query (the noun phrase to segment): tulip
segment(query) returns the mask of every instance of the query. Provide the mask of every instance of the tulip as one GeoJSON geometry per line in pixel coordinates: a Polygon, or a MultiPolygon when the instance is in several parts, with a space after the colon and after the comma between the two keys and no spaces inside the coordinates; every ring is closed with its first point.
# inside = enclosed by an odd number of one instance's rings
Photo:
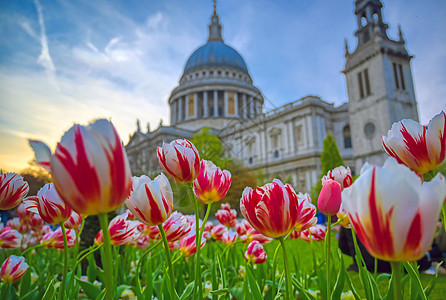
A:
{"type": "Polygon", "coordinates": [[[290,235],[289,238],[292,239],[298,239],[300,236],[300,232],[302,231],[293,230],[290,235]]]}
{"type": "Polygon", "coordinates": [[[44,221],[43,220],[40,216],[39,214],[33,214],[33,215],[29,221],[29,225],[33,231],[38,233],[42,231],[44,225],[44,221]]]}
{"type": "Polygon", "coordinates": [[[336,181],[331,179],[327,179],[323,184],[322,189],[319,195],[317,204],[319,209],[322,213],[330,216],[336,214],[339,210],[340,205],[342,200],[341,195],[341,185],[336,181]]]}
{"type": "Polygon", "coordinates": [[[23,180],[23,177],[15,173],[8,173],[2,174],[2,171],[0,169],[0,210],[8,210],[13,208],[20,204],[23,198],[28,194],[29,188],[28,183],[23,180]]]}
{"type": "MultiPolygon", "coordinates": [[[[195,234],[189,234],[189,235],[185,237],[180,240],[179,249],[182,254],[184,257],[188,257],[192,255],[197,252],[196,242],[196,238],[195,234]]],[[[200,248],[202,248],[205,244],[207,239],[203,238],[201,239],[200,248]]]]}
{"type": "Polygon", "coordinates": [[[6,227],[5,227],[1,233],[0,234],[0,246],[1,248],[12,249],[16,249],[20,248],[22,238],[22,234],[20,234],[17,230],[6,227]]]}
{"type": "Polygon", "coordinates": [[[292,230],[297,220],[297,195],[292,186],[288,184],[284,185],[280,180],[274,179],[272,183],[269,183],[262,187],[258,187],[254,190],[248,186],[243,192],[240,204],[241,213],[250,224],[254,228],[262,234],[268,237],[275,238],[284,236],[292,230]]]}
{"type": "Polygon", "coordinates": [[[28,210],[34,213],[38,213],[45,222],[49,224],[58,224],[66,221],[70,217],[72,210],[60,197],[53,184],[49,183],[44,185],[38,192],[36,196],[27,197],[24,201],[27,209],[28,210]]]}
{"type": "Polygon", "coordinates": [[[32,211],[27,210],[25,204],[22,202],[17,208],[17,216],[19,219],[21,224],[26,225],[28,225],[29,220],[30,220],[35,213],[31,212],[32,211]]]}
{"type": "Polygon", "coordinates": [[[322,182],[323,183],[327,180],[332,179],[330,180],[334,180],[340,184],[342,190],[347,187],[351,186],[352,182],[353,182],[352,175],[351,171],[349,167],[345,168],[344,166],[339,166],[332,170],[328,171],[327,175],[323,177],[322,182]]]}
{"type": "Polygon", "coordinates": [[[74,229],[75,231],[79,231],[82,223],[82,217],[80,214],[73,210],[69,218],[65,221],[64,226],[68,229],[74,229]]]}
{"type": "Polygon", "coordinates": [[[166,234],[166,239],[167,237],[168,242],[173,242],[178,240],[189,234],[191,230],[191,227],[184,216],[180,213],[176,212],[174,212],[164,224],[162,225],[166,234]]]}
{"type": "Polygon", "coordinates": [[[238,212],[234,209],[230,209],[230,205],[228,204],[221,204],[221,209],[217,211],[215,215],[218,221],[222,224],[230,228],[234,227],[236,223],[237,213],[238,212]]]}
{"type": "Polygon", "coordinates": [[[346,228],[350,228],[350,221],[346,212],[345,211],[344,207],[343,209],[343,205],[342,202],[338,213],[336,214],[337,216],[340,221],[339,223],[342,227],[346,228]]]}
{"type": "Polygon", "coordinates": [[[298,197],[297,212],[297,220],[295,225],[294,230],[299,232],[303,230],[307,229],[313,226],[317,223],[316,211],[316,207],[311,203],[311,197],[307,194],[303,194],[299,193],[298,197]]]}
{"type": "Polygon", "coordinates": [[[256,264],[261,264],[265,262],[267,258],[267,254],[264,250],[262,244],[257,241],[254,241],[249,244],[244,256],[246,261],[255,263],[256,264]]]}
{"type": "Polygon", "coordinates": [[[409,119],[406,119],[392,125],[391,130],[389,130],[387,137],[383,136],[382,141],[383,146],[388,155],[397,159],[398,163],[405,165],[414,171],[418,174],[423,174],[435,169],[445,160],[446,146],[446,121],[445,123],[446,114],[443,110],[431,120],[427,126],[420,125],[419,123],[409,119]]]}
{"type": "Polygon", "coordinates": [[[137,223],[136,221],[130,221],[126,220],[123,216],[119,215],[110,221],[109,228],[110,236],[112,245],[124,245],[130,243],[135,240],[136,231],[137,223]]]}
{"type": "Polygon", "coordinates": [[[200,173],[200,159],[198,151],[190,141],[186,140],[177,139],[168,144],[163,142],[163,146],[157,148],[157,155],[159,163],[162,169],[177,182],[182,183],[186,183],[194,181],[200,173]]]}
{"type": "Polygon", "coordinates": [[[115,129],[110,120],[100,119],[87,126],[83,126],[76,124],[64,134],[53,155],[48,147],[43,142],[32,140],[28,141],[35,152],[37,162],[50,167],[55,186],[62,200],[76,211],[82,214],[91,215],[110,212],[120,207],[131,192],[131,172],[125,150],[115,129]]]}
{"type": "Polygon", "coordinates": [[[414,261],[419,259],[428,251],[431,246],[440,212],[441,207],[446,198],[446,180],[440,173],[429,182],[422,183],[418,176],[403,165],[399,165],[395,159],[389,158],[382,167],[373,166],[364,171],[351,187],[343,191],[342,195],[345,210],[358,237],[371,255],[380,259],[393,262],[404,261],[414,261]]]}
{"type": "Polygon", "coordinates": [[[97,234],[94,240],[94,244],[98,245],[103,244],[103,232],[101,228],[97,234]]]}
{"type": "Polygon", "coordinates": [[[169,182],[167,178],[164,174],[159,174],[153,181],[148,177],[144,175],[140,177],[133,177],[133,190],[126,202],[127,207],[138,220],[147,225],[159,225],[166,221],[169,216],[171,215],[173,207],[173,193],[169,182]]]}
{"type": "Polygon", "coordinates": [[[262,244],[266,244],[272,241],[274,239],[265,236],[263,235],[253,228],[249,228],[246,234],[246,235],[241,236],[241,240],[245,243],[249,243],[253,241],[257,241],[261,243],[262,244]]]}
{"type": "Polygon", "coordinates": [[[224,198],[228,191],[231,184],[231,173],[226,170],[223,171],[212,162],[205,160],[201,160],[201,168],[200,172],[198,176],[193,182],[193,189],[194,193],[199,200],[206,204],[219,201],[224,198]]]}
{"type": "Polygon", "coordinates": [[[237,233],[231,230],[224,232],[222,236],[221,241],[226,245],[228,245],[233,244],[236,240],[238,235],[237,234],[237,233]]]}
{"type": "Polygon", "coordinates": [[[325,226],[321,225],[316,225],[312,227],[309,227],[311,228],[305,230],[300,233],[300,238],[305,241],[310,242],[310,232],[311,234],[311,240],[316,241],[321,241],[325,239],[326,235],[326,230],[325,226]]]}
{"type": "Polygon", "coordinates": [[[221,224],[220,224],[216,226],[211,230],[211,235],[213,239],[218,241],[222,239],[223,234],[228,231],[227,227],[221,224]]]}
{"type": "MultiPolygon", "coordinates": [[[[142,250],[146,250],[150,245],[151,239],[149,236],[145,235],[142,236],[142,237],[137,240],[136,246],[142,250]]],[[[99,244],[99,241],[98,242],[99,244]]]]}
{"type": "Polygon", "coordinates": [[[18,280],[26,273],[29,266],[28,265],[25,261],[25,257],[19,256],[11,255],[4,261],[1,267],[0,274],[0,278],[2,282],[7,282],[9,283],[14,282],[18,280]]]}
{"type": "Polygon", "coordinates": [[[212,222],[211,221],[207,221],[209,222],[206,222],[204,229],[206,231],[210,232],[213,228],[214,227],[212,222]]]}
{"type": "Polygon", "coordinates": [[[23,234],[27,232],[28,230],[28,225],[25,225],[21,223],[19,218],[17,217],[14,218],[9,220],[8,220],[6,224],[6,227],[9,227],[16,230],[20,233],[23,234]]]}
{"type": "MultiPolygon", "coordinates": [[[[43,237],[41,242],[45,244],[48,243],[50,247],[51,247],[59,249],[64,249],[64,242],[63,233],[61,227],[59,227],[54,231],[53,231],[46,233],[43,237]]],[[[74,231],[75,230],[68,230],[66,231],[67,243],[67,248],[69,248],[74,247],[76,240],[76,235],[74,231]]]]}
{"type": "Polygon", "coordinates": [[[236,231],[239,236],[245,235],[247,232],[251,227],[251,226],[244,218],[241,222],[237,222],[235,226],[236,227],[236,231]]]}

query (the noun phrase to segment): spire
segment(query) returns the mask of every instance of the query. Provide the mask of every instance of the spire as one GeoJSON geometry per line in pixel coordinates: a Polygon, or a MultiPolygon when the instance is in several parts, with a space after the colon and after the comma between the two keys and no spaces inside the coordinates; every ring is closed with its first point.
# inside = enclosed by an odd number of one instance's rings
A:
{"type": "Polygon", "coordinates": [[[348,43],[346,38],[344,39],[345,47],[345,56],[349,55],[350,53],[349,52],[349,48],[348,43]]]}
{"type": "Polygon", "coordinates": [[[405,43],[405,41],[401,27],[400,23],[399,25],[398,23],[398,30],[399,42],[401,43],[405,43]]]}
{"type": "Polygon", "coordinates": [[[216,0],[213,0],[213,6],[214,10],[213,14],[211,18],[211,23],[209,26],[209,35],[208,42],[213,41],[219,41],[223,42],[222,33],[222,26],[219,21],[219,16],[217,15],[216,8],[216,0]]]}

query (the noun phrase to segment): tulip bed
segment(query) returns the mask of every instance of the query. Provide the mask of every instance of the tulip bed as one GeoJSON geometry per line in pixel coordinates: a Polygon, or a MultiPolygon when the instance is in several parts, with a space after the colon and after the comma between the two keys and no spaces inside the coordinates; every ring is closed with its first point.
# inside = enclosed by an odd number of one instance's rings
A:
{"type": "Polygon", "coordinates": [[[159,164],[164,172],[152,180],[145,175],[132,178],[124,148],[113,125],[108,120],[98,120],[87,126],[75,125],[64,134],[54,153],[43,142],[31,140],[37,163],[51,172],[54,183],[47,184],[34,196],[26,197],[28,186],[19,175],[11,173],[0,174],[0,209],[17,208],[17,216],[0,229],[1,299],[153,299],[363,299],[434,299],[437,274],[428,280],[419,274],[417,261],[424,256],[432,244],[441,211],[444,226],[446,214],[446,179],[434,170],[444,161],[446,152],[446,112],[441,112],[426,127],[408,119],[395,123],[387,137],[383,137],[383,146],[390,157],[382,167],[365,164],[355,182],[348,167],[338,166],[322,177],[322,188],[317,201],[318,210],[328,216],[328,225],[317,225],[316,208],[308,194],[297,193],[291,184],[283,184],[278,178],[257,189],[246,187],[241,196],[240,209],[243,219],[237,219],[237,211],[223,200],[231,184],[231,174],[206,160],[200,160],[199,152],[189,140],[176,140],[157,149],[159,164]],[[346,272],[346,266],[352,262],[337,249],[334,230],[340,225],[351,229],[359,275],[346,272]],[[174,210],[174,195],[168,177],[178,183],[188,185],[189,198],[195,209],[195,215],[184,215],[174,210]],[[358,239],[373,257],[390,262],[392,275],[368,271],[360,250],[358,239]],[[100,228],[93,243],[86,249],[79,248],[86,217],[99,219],[100,228]],[[209,222],[211,207],[219,204],[220,208],[215,215],[218,222],[209,222]],[[110,220],[108,214],[122,207],[124,202],[128,209],[110,220]],[[198,207],[199,200],[206,205],[206,213],[201,220],[198,207]]]}

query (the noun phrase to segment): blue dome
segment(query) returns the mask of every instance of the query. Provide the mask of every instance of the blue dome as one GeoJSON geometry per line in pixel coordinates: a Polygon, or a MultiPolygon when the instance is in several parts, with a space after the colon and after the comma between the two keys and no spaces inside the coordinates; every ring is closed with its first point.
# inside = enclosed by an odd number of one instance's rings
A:
{"type": "Polygon", "coordinates": [[[245,62],[240,54],[234,49],[223,42],[219,41],[210,41],[199,48],[191,55],[187,61],[184,69],[184,73],[197,69],[205,67],[214,66],[223,66],[235,68],[248,73],[248,70],[245,62]]]}

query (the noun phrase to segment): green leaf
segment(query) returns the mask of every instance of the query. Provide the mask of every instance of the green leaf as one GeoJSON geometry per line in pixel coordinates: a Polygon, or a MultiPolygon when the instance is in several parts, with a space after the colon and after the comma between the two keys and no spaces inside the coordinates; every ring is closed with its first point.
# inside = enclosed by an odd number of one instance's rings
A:
{"type": "Polygon", "coordinates": [[[263,297],[259,287],[254,277],[252,269],[250,265],[251,264],[247,264],[246,273],[248,280],[249,285],[252,295],[254,298],[255,299],[262,299],[263,297]]]}
{"type": "Polygon", "coordinates": [[[105,296],[106,290],[107,289],[103,289],[99,295],[97,296],[95,300],[103,300],[105,296]]]}
{"type": "Polygon", "coordinates": [[[338,248],[338,253],[340,260],[340,266],[339,271],[335,285],[331,297],[333,299],[341,299],[341,295],[344,288],[345,280],[345,276],[346,272],[343,258],[341,253],[339,249],[338,248]]]}
{"type": "Polygon", "coordinates": [[[183,300],[188,299],[188,298],[192,292],[193,291],[194,283],[193,281],[187,285],[182,294],[180,297],[181,300],[183,300]]]}
{"type": "Polygon", "coordinates": [[[150,256],[147,260],[146,265],[146,286],[144,292],[144,298],[147,299],[152,299],[153,293],[153,285],[152,262],[150,258],[150,256]]]}
{"type": "Polygon", "coordinates": [[[31,285],[31,269],[29,269],[21,279],[20,284],[20,297],[23,298],[25,294],[27,294],[30,289],[31,285]]]}
{"type": "Polygon", "coordinates": [[[383,273],[379,274],[376,278],[376,282],[379,283],[384,280],[386,279],[390,279],[391,275],[392,274],[386,273],[383,273]]]}
{"type": "Polygon", "coordinates": [[[227,294],[230,290],[227,288],[222,288],[224,289],[214,290],[210,292],[213,295],[217,295],[215,296],[227,294]]]}
{"type": "MultiPolygon", "coordinates": [[[[425,293],[420,280],[418,276],[417,272],[411,264],[407,262],[403,262],[403,265],[410,277],[417,293],[423,300],[427,300],[427,297],[425,293]]],[[[414,297],[414,295],[410,295],[413,297],[414,297]]]]}
{"type": "Polygon", "coordinates": [[[303,286],[296,278],[292,278],[292,284],[296,287],[299,292],[299,296],[304,300],[316,300],[303,286]]]}
{"type": "Polygon", "coordinates": [[[97,274],[96,267],[96,262],[94,257],[94,253],[88,255],[87,260],[88,260],[88,264],[87,273],[88,281],[93,282],[96,278],[97,274]]]}
{"type": "Polygon", "coordinates": [[[55,297],[54,278],[48,285],[48,286],[43,296],[42,300],[53,300],[55,297]]]}
{"type": "Polygon", "coordinates": [[[115,296],[118,295],[116,296],[120,298],[122,293],[127,289],[130,289],[131,287],[131,286],[123,284],[119,286],[116,289],[116,294],[115,296]]]}
{"type": "Polygon", "coordinates": [[[92,283],[88,281],[82,281],[80,278],[76,277],[76,279],[79,283],[81,287],[86,294],[90,299],[96,299],[101,292],[101,290],[92,283]]]}
{"type": "Polygon", "coordinates": [[[430,281],[429,285],[424,289],[426,295],[429,296],[432,290],[436,284],[438,277],[438,272],[439,268],[442,263],[438,263],[436,267],[435,274],[434,278],[430,281]]]}
{"type": "Polygon", "coordinates": [[[350,287],[350,291],[351,290],[353,295],[355,298],[355,300],[361,300],[361,298],[355,288],[352,282],[351,281],[350,277],[347,271],[346,274],[347,281],[350,287]]]}

